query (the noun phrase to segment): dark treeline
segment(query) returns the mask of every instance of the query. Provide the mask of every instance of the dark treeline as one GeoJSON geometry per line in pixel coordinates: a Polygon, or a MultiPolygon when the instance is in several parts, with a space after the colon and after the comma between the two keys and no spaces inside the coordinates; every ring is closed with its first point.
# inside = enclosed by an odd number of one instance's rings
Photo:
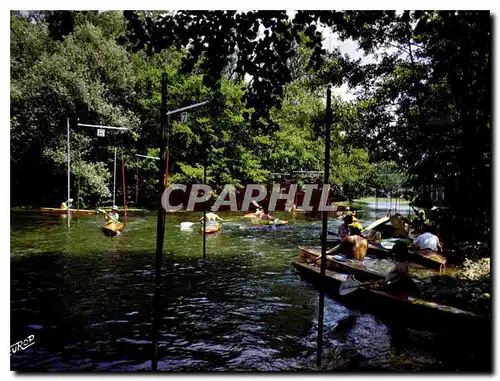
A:
{"type": "MultiPolygon", "coordinates": [[[[187,123],[180,123],[179,115],[172,117],[170,182],[199,183],[203,177],[203,158],[209,146],[208,182],[215,188],[231,183],[238,187],[248,183],[268,183],[282,180],[278,174],[292,174],[299,183],[316,182],[323,176],[307,177],[296,172],[323,170],[325,93],[327,86],[346,83],[357,92],[355,102],[334,99],[334,119],[331,159],[331,182],[337,199],[373,195],[373,187],[386,190],[411,187],[422,200],[425,186],[443,187],[457,238],[488,239],[491,223],[491,149],[490,62],[491,22],[489,12],[466,12],[298,11],[291,21],[285,11],[236,12],[221,11],[163,12],[116,12],[24,11],[11,13],[11,192],[13,205],[56,206],[66,197],[66,118],[71,118],[71,188],[82,206],[92,207],[110,202],[112,196],[114,145],[125,162],[127,202],[136,202],[136,172],[139,176],[139,206],[152,206],[155,201],[157,161],[139,157],[135,154],[158,156],[160,121],[160,80],[163,72],[168,78],[168,109],[172,109],[209,99],[211,104],[189,111],[187,123]],[[322,48],[322,35],[315,25],[321,24],[342,39],[354,39],[365,53],[377,55],[369,65],[342,54],[338,49],[328,52],[322,48]],[[97,137],[95,130],[75,126],[77,122],[129,127],[125,133],[107,131],[105,138],[97,137]]],[[[121,200],[121,161],[117,165],[117,200],[121,200]]]]}

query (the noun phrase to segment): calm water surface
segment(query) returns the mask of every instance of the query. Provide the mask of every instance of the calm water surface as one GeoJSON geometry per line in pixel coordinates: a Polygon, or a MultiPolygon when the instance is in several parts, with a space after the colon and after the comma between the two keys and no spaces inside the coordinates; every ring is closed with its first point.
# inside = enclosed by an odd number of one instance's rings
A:
{"type": "MultiPolygon", "coordinates": [[[[435,333],[396,329],[385,324],[372,314],[363,313],[325,296],[323,365],[320,369],[315,366],[319,291],[293,272],[290,262],[298,258],[297,245],[318,245],[322,221],[297,220],[295,224],[275,230],[255,228],[235,215],[224,226],[222,233],[207,237],[207,258],[202,259],[202,239],[197,227],[182,232],[179,226],[181,221],[196,221],[200,214],[168,214],[162,277],[162,314],[158,366],[163,371],[305,371],[309,370],[348,371],[382,370],[387,371],[488,371],[490,366],[488,337],[480,345],[461,342],[459,337],[445,337],[435,333]]],[[[11,218],[11,343],[16,342],[34,334],[36,343],[25,350],[11,355],[11,369],[22,371],[146,371],[151,369],[152,307],[156,221],[155,214],[129,216],[125,234],[117,237],[106,237],[101,230],[102,216],[73,216],[68,230],[66,217],[41,215],[36,212],[13,212],[11,218]]],[[[335,231],[341,221],[330,221],[329,229],[335,231]]],[[[368,212],[364,214],[365,222],[376,218],[368,212]]]]}

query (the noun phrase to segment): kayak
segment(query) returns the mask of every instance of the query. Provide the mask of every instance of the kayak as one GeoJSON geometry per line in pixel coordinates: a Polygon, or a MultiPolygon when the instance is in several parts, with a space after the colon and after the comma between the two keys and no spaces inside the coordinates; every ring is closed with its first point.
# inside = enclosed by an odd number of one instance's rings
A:
{"type": "MultiPolygon", "coordinates": [[[[365,264],[357,260],[344,258],[339,255],[331,255],[327,254],[326,259],[326,268],[334,271],[338,271],[355,275],[360,281],[377,281],[385,278],[385,274],[379,271],[367,268],[365,264]]],[[[320,263],[321,249],[299,247],[301,254],[301,259],[308,263],[316,263],[319,267],[320,263]]]]}
{"type": "MultiPolygon", "coordinates": [[[[419,250],[409,249],[408,252],[409,257],[409,261],[427,267],[441,270],[445,266],[447,261],[445,256],[437,252],[429,250],[419,250]]],[[[392,257],[391,249],[397,240],[383,240],[380,243],[376,242],[368,242],[368,253],[379,256],[386,257],[392,257]]]]}
{"type": "Polygon", "coordinates": [[[280,220],[279,220],[275,222],[275,220],[259,220],[259,222],[258,223],[262,225],[283,225],[288,223],[288,221],[280,220]]]}
{"type": "MultiPolygon", "coordinates": [[[[209,225],[207,224],[205,232],[206,234],[210,234],[215,233],[221,230],[223,224],[217,223],[213,225],[209,225]]],[[[203,233],[203,224],[201,224],[200,231],[200,233],[203,233]]]]}
{"type": "Polygon", "coordinates": [[[122,231],[124,226],[123,223],[114,221],[107,223],[104,224],[103,229],[104,233],[108,235],[112,235],[113,236],[118,234],[122,231]]]}
{"type": "Polygon", "coordinates": [[[346,303],[355,303],[363,309],[374,310],[379,314],[393,320],[395,323],[439,331],[449,329],[459,329],[461,333],[470,332],[476,329],[488,329],[489,319],[464,310],[411,296],[405,293],[384,291],[381,287],[362,285],[355,291],[347,295],[340,296],[338,292],[340,284],[345,280],[352,279],[352,275],[329,270],[325,270],[325,275],[321,276],[320,267],[306,263],[292,262],[292,266],[296,269],[299,274],[328,291],[334,297],[346,303]]]}
{"type": "Polygon", "coordinates": [[[242,217],[245,218],[254,219],[258,219],[261,218],[254,213],[249,213],[247,214],[246,214],[242,217]]]}
{"type": "MultiPolygon", "coordinates": [[[[44,214],[65,215],[67,215],[68,211],[63,209],[57,208],[52,208],[42,207],[41,209],[40,207],[40,212],[44,214]]],[[[70,214],[94,215],[97,214],[97,210],[76,209],[70,209],[70,214]]]]}

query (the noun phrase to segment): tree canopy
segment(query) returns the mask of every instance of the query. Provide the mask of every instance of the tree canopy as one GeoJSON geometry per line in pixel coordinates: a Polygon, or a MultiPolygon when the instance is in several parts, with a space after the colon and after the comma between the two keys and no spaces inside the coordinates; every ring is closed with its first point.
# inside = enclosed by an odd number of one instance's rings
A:
{"type": "Polygon", "coordinates": [[[170,123],[171,182],[199,182],[202,178],[204,157],[208,155],[208,181],[214,185],[268,182],[272,173],[291,173],[323,170],[325,100],[326,87],[346,84],[357,94],[354,102],[333,99],[334,122],[332,131],[331,178],[337,197],[352,198],[367,194],[372,187],[391,188],[395,185],[423,189],[430,184],[447,188],[447,202],[457,224],[457,236],[488,235],[491,224],[491,144],[490,67],[491,21],[489,12],[423,11],[299,11],[292,14],[282,11],[127,11],[123,12],[69,11],[11,12],[11,131],[12,203],[42,205],[61,203],[66,194],[66,117],[71,120],[72,174],[72,194],[78,193],[83,204],[95,206],[111,199],[114,148],[124,157],[128,199],[135,202],[135,174],[139,173],[139,204],[147,206],[155,203],[157,161],[140,158],[135,154],[158,156],[160,140],[160,80],[163,72],[168,76],[168,109],[174,109],[208,99],[210,104],[189,111],[186,124],[173,115],[170,123]],[[363,52],[374,57],[369,63],[351,58],[336,48],[327,52],[322,45],[324,29],[340,38],[356,41],[363,52]],[[126,133],[110,133],[99,139],[92,130],[76,127],[76,122],[128,126],[126,133]],[[41,181],[34,195],[31,188],[33,172],[41,179],[50,178],[50,182],[41,181]]]}

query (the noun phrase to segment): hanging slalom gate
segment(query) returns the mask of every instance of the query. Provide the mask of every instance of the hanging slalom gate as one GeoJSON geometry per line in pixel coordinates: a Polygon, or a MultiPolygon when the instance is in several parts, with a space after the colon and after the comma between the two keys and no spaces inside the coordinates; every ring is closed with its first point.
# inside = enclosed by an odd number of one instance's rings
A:
{"type": "MultiPolygon", "coordinates": [[[[113,130],[122,132],[121,138],[121,151],[122,173],[122,190],[123,196],[124,218],[124,227],[127,223],[126,193],[125,172],[125,166],[123,144],[123,132],[129,129],[125,127],[120,127],[100,125],[96,125],[80,123],[76,124],[80,127],[93,128],[97,129],[96,137],[102,138],[106,136],[106,130],[113,130]]],[[[116,172],[117,152],[116,141],[115,139],[114,150],[113,177],[113,196],[112,194],[113,205],[116,205],[116,172]]]]}
{"type": "Polygon", "coordinates": [[[159,157],[143,155],[139,154],[135,154],[136,157],[138,157],[136,164],[136,173],[135,178],[136,182],[135,197],[136,208],[138,203],[139,187],[139,158],[144,158],[149,159],[160,160],[160,158],[159,157]]]}

